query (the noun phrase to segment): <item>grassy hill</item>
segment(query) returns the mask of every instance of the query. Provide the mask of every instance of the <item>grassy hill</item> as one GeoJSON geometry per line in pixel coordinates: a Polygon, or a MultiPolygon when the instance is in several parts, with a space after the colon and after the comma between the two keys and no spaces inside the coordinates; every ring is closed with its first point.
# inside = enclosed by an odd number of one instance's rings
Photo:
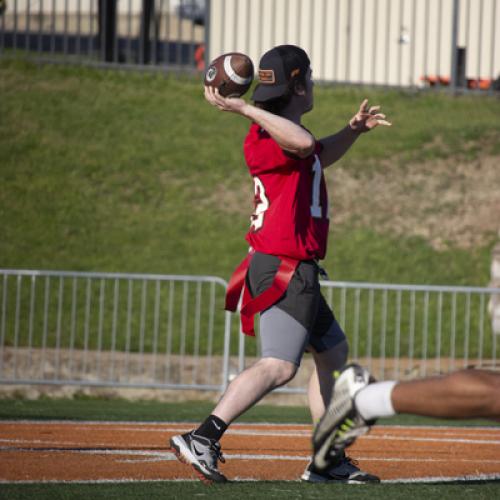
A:
{"type": "MultiPolygon", "coordinates": [[[[55,66],[38,66],[26,61],[0,61],[0,224],[0,267],[219,275],[226,279],[247,250],[244,238],[252,208],[252,186],[242,156],[242,142],[249,124],[242,118],[215,110],[203,100],[201,82],[189,78],[55,66]]],[[[455,98],[449,95],[316,86],[315,109],[304,122],[318,137],[336,131],[346,123],[364,97],[383,106],[394,126],[364,135],[344,159],[327,172],[334,212],[329,251],[325,264],[333,280],[482,285],[488,282],[491,250],[499,224],[500,101],[493,97],[464,96],[455,98]]]]}

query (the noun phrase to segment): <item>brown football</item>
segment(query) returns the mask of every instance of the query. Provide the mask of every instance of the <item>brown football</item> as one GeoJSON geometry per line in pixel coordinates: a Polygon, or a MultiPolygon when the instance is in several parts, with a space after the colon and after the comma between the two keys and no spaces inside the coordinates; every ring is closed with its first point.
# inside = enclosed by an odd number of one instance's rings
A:
{"type": "Polygon", "coordinates": [[[205,85],[218,88],[220,94],[225,97],[241,97],[249,88],[252,82],[254,75],[254,68],[251,60],[247,55],[240,53],[234,52],[221,55],[211,62],[205,74],[204,81],[205,85]]]}

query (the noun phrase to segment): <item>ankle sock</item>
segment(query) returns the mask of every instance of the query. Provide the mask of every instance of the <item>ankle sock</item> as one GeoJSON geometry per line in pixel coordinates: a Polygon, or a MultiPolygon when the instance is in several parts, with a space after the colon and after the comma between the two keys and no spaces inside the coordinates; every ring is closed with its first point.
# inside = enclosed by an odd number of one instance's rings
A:
{"type": "Polygon", "coordinates": [[[215,415],[210,415],[194,432],[195,434],[206,438],[216,440],[218,442],[228,427],[228,425],[221,419],[215,415]]]}
{"type": "Polygon", "coordinates": [[[384,381],[371,384],[362,389],[356,394],[355,399],[356,408],[365,420],[371,420],[380,417],[385,417],[392,416],[396,414],[391,401],[391,394],[396,382],[394,381],[384,381]]]}

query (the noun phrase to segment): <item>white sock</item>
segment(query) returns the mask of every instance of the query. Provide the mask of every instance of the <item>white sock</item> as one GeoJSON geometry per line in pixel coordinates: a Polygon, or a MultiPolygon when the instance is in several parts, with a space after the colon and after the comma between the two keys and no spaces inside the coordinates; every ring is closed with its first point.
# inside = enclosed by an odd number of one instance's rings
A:
{"type": "Polygon", "coordinates": [[[396,414],[392,405],[391,396],[392,391],[397,382],[395,381],[385,381],[371,384],[362,389],[356,394],[355,399],[356,407],[361,415],[365,420],[369,420],[381,417],[388,417],[396,414]]]}

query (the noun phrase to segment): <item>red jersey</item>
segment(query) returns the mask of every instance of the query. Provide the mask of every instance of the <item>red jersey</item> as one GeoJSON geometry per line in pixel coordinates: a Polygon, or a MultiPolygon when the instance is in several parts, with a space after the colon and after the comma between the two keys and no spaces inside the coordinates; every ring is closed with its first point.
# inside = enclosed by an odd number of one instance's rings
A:
{"type": "Polygon", "coordinates": [[[287,154],[268,133],[257,124],[253,123],[245,140],[244,147],[245,158],[250,172],[254,180],[255,192],[255,210],[251,217],[251,226],[246,238],[249,243],[256,251],[279,256],[285,256],[300,260],[319,259],[325,258],[329,225],[328,210],[328,199],[325,181],[318,154],[321,150],[321,144],[316,142],[315,151],[308,158],[299,158],[287,154]]]}

